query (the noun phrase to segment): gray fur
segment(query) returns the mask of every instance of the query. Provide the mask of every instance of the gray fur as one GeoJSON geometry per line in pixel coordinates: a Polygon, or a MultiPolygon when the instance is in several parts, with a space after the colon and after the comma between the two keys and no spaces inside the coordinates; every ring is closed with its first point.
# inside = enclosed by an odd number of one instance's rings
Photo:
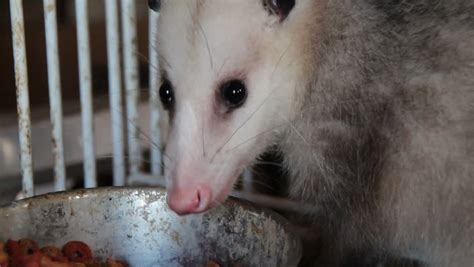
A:
{"type": "Polygon", "coordinates": [[[461,0],[377,0],[333,1],[329,0],[321,13],[322,30],[313,36],[312,57],[313,66],[308,70],[307,90],[296,105],[301,105],[300,115],[281,137],[280,147],[291,178],[291,197],[313,203],[320,213],[310,217],[315,232],[323,233],[324,245],[332,260],[323,263],[333,265],[342,264],[336,261],[357,250],[372,250],[397,256],[417,259],[431,266],[474,266],[474,2],[461,0]]]}

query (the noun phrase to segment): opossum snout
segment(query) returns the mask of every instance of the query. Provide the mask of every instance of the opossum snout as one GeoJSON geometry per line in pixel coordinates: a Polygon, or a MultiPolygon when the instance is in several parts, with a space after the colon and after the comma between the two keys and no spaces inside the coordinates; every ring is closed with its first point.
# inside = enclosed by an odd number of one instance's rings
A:
{"type": "Polygon", "coordinates": [[[168,190],[167,201],[170,208],[179,215],[184,215],[196,213],[200,213],[210,208],[211,200],[211,192],[210,188],[203,186],[185,186],[183,187],[174,187],[168,190]]]}

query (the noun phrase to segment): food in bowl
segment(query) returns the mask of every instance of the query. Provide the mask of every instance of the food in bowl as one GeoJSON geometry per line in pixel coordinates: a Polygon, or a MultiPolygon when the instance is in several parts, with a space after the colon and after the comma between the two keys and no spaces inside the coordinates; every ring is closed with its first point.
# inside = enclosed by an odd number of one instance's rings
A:
{"type": "Polygon", "coordinates": [[[5,243],[0,240],[0,267],[124,267],[128,266],[126,263],[109,258],[104,262],[94,259],[92,251],[88,245],[80,241],[71,241],[65,244],[61,249],[54,246],[47,246],[40,248],[35,240],[27,239],[22,239],[18,240],[9,240],[5,243]]]}
{"type": "MultiPolygon", "coordinates": [[[[109,258],[104,262],[94,259],[91,248],[85,243],[80,241],[71,241],[65,244],[62,248],[51,246],[40,247],[36,241],[29,239],[22,239],[18,240],[9,240],[5,243],[0,240],[0,267],[128,267],[127,263],[109,258]]],[[[220,267],[221,265],[214,261],[208,261],[205,267],[220,267]]],[[[234,267],[239,267],[239,265],[234,265],[234,267]]]]}

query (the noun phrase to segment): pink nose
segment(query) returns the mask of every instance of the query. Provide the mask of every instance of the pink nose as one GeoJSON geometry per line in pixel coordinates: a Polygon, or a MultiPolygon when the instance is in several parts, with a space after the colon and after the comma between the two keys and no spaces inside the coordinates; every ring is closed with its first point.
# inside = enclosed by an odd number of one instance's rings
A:
{"type": "Polygon", "coordinates": [[[179,215],[183,215],[202,212],[208,209],[209,205],[210,207],[211,194],[209,189],[204,187],[191,187],[177,188],[175,187],[168,191],[167,200],[169,207],[179,215]]]}

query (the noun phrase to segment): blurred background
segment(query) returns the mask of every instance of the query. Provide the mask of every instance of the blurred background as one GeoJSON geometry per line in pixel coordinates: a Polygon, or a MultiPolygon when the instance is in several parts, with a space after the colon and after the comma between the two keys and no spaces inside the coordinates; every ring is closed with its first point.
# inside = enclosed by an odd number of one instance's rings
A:
{"type": "MultiPolygon", "coordinates": [[[[53,162],[49,113],[49,100],[46,57],[43,1],[37,0],[23,0],[28,67],[28,74],[32,124],[33,159],[36,190],[38,194],[51,187],[53,162]]],[[[65,158],[67,166],[68,183],[70,187],[81,183],[82,169],[81,126],[75,13],[74,0],[57,0],[57,11],[61,82],[62,88],[65,158]]],[[[16,102],[16,94],[11,31],[9,1],[0,1],[0,198],[0,205],[12,200],[21,188],[16,102]]],[[[106,185],[111,182],[111,158],[112,148],[108,99],[108,89],[105,12],[104,1],[89,1],[89,22],[93,86],[95,131],[96,145],[98,180],[99,184],[106,185]]],[[[142,116],[140,125],[146,130],[148,123],[148,107],[145,102],[148,94],[148,11],[147,1],[136,1],[140,75],[141,94],[144,100],[140,107],[142,116]]]]}

